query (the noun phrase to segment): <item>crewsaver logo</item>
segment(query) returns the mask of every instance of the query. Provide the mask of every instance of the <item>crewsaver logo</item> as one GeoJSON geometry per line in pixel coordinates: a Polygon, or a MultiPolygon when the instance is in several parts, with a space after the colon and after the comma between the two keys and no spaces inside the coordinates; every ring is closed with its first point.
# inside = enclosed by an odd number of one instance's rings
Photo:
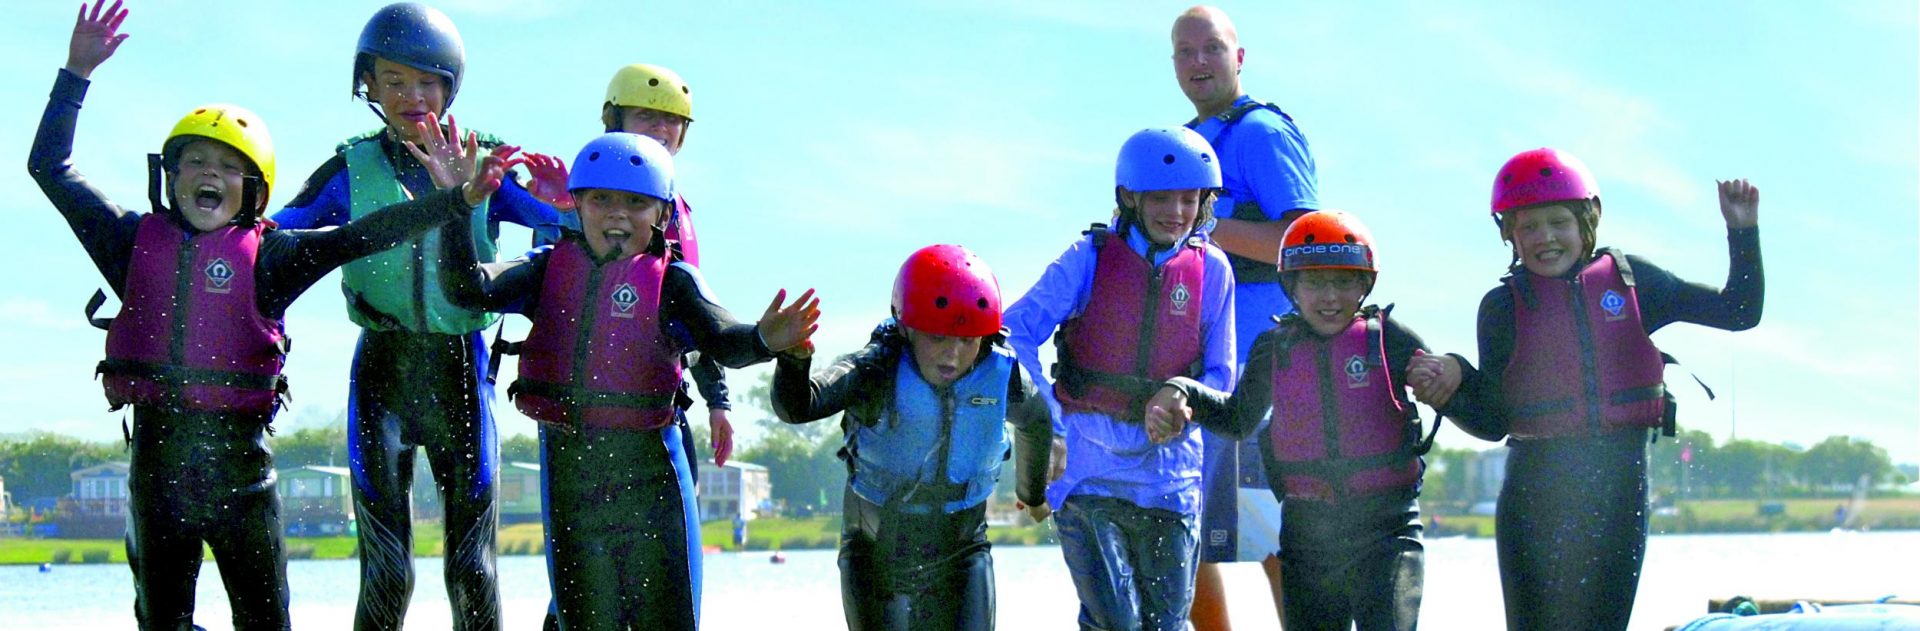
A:
{"type": "Polygon", "coordinates": [[[1624,318],[1625,299],[1615,291],[1609,288],[1602,296],[1599,302],[1602,309],[1607,314],[1606,321],[1616,321],[1624,318]]]}
{"type": "Polygon", "coordinates": [[[1175,284],[1169,294],[1169,299],[1171,303],[1171,314],[1177,316],[1184,316],[1188,314],[1187,308],[1193,295],[1183,281],[1175,284]]]}
{"type": "Polygon", "coordinates": [[[634,318],[633,308],[639,299],[638,293],[630,283],[623,283],[615,288],[610,297],[615,308],[611,315],[618,318],[634,318]]]}
{"type": "Polygon", "coordinates": [[[223,258],[216,258],[207,264],[203,272],[209,283],[205,286],[205,291],[209,293],[224,294],[230,293],[231,289],[229,285],[235,274],[233,267],[223,258]]]}
{"type": "Polygon", "coordinates": [[[1360,388],[1369,385],[1370,369],[1362,356],[1355,355],[1348,358],[1343,364],[1344,370],[1348,378],[1348,388],[1360,388]]]}

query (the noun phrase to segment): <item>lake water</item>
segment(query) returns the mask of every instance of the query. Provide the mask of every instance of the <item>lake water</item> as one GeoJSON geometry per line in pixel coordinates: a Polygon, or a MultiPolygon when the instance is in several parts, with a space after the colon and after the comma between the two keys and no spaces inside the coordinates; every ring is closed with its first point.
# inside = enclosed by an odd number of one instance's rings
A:
{"type": "MultiPolygon", "coordinates": [[[[1707,600],[1741,594],[1772,598],[1920,596],[1920,531],[1870,533],[1660,536],[1651,539],[1634,616],[1634,629],[1663,629],[1704,614],[1707,600]]],[[[766,553],[708,554],[702,624],[708,629],[843,628],[835,551],[795,551],[784,565],[770,565],[766,553]]],[[[30,566],[0,566],[0,629],[132,629],[132,581],[125,565],[60,566],[45,574],[30,566]]],[[[1428,540],[1426,587],[1421,624],[1428,629],[1500,629],[1503,621],[1493,540],[1453,538],[1428,540]]],[[[1004,547],[995,549],[1000,629],[1072,629],[1078,604],[1057,547],[1004,547]]],[[[345,629],[351,626],[357,586],[357,563],[348,560],[290,562],[293,623],[304,629],[345,629]]],[[[519,556],[499,559],[505,625],[509,629],[536,629],[549,600],[543,558],[519,556]]],[[[1231,564],[1226,573],[1234,623],[1240,629],[1273,629],[1274,613],[1257,565],[1231,564]]],[[[407,621],[412,630],[450,628],[439,559],[417,560],[417,583],[407,621]]],[[[228,606],[214,564],[206,563],[200,578],[197,623],[211,630],[230,629],[228,606]]]]}

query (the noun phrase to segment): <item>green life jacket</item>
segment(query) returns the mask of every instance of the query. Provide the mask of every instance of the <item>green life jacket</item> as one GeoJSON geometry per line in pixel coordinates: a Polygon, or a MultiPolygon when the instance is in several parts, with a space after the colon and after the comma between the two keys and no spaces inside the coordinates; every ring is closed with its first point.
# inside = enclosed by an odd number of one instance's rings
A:
{"type": "MultiPolygon", "coordinates": [[[[399,330],[445,334],[464,334],[484,328],[496,320],[497,315],[460,308],[447,301],[440,276],[441,231],[447,228],[441,226],[398,246],[348,263],[343,269],[343,287],[350,319],[362,328],[387,331],[399,330]]],[[[348,139],[337,148],[345,158],[350,185],[350,220],[357,220],[390,205],[411,200],[415,197],[401,184],[381,142],[382,129],[348,139]]],[[[480,262],[494,262],[497,252],[497,237],[488,220],[488,202],[483,202],[472,211],[469,224],[480,262]]],[[[480,133],[479,141],[483,148],[498,145],[499,139],[480,133]]]]}

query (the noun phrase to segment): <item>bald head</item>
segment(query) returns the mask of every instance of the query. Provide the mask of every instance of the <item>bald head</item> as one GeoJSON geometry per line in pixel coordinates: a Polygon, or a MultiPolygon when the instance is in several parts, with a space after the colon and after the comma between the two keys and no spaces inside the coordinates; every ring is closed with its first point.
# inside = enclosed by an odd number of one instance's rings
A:
{"type": "Polygon", "coordinates": [[[1178,83],[1200,117],[1212,116],[1225,111],[1242,95],[1239,76],[1245,52],[1238,42],[1237,31],[1225,12],[1215,7],[1201,5],[1185,10],[1175,22],[1171,34],[1173,52],[1172,59],[1178,83]]]}
{"type": "Polygon", "coordinates": [[[1177,18],[1173,28],[1173,35],[1177,46],[1182,24],[1189,22],[1198,22],[1211,27],[1221,35],[1229,48],[1239,48],[1237,31],[1230,18],[1222,9],[1208,5],[1196,5],[1186,10],[1177,18]]]}

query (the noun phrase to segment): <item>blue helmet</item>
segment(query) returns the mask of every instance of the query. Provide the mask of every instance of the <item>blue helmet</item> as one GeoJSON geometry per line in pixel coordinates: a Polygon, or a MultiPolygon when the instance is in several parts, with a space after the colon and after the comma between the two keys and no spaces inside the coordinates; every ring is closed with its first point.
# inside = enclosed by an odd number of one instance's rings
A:
{"type": "Polygon", "coordinates": [[[1207,141],[1194,131],[1182,127],[1145,129],[1132,135],[1121,148],[1116,167],[1116,184],[1133,192],[1194,189],[1216,189],[1222,187],[1222,178],[1218,157],[1207,141]]]}
{"type": "Polygon", "coordinates": [[[674,199],[674,168],[670,152],[656,140],[640,134],[610,131],[585,144],[575,159],[569,179],[569,189],[575,191],[592,188],[624,191],[653,197],[670,202],[674,199]]]}
{"type": "Polygon", "coordinates": [[[383,58],[443,77],[449,83],[446,107],[450,107],[460,85],[464,67],[464,47],[462,39],[450,18],[440,11],[428,5],[411,2],[390,4],[377,11],[364,27],[358,42],[354,70],[354,90],[358,96],[362,76],[372,73],[373,58],[383,58]]]}

